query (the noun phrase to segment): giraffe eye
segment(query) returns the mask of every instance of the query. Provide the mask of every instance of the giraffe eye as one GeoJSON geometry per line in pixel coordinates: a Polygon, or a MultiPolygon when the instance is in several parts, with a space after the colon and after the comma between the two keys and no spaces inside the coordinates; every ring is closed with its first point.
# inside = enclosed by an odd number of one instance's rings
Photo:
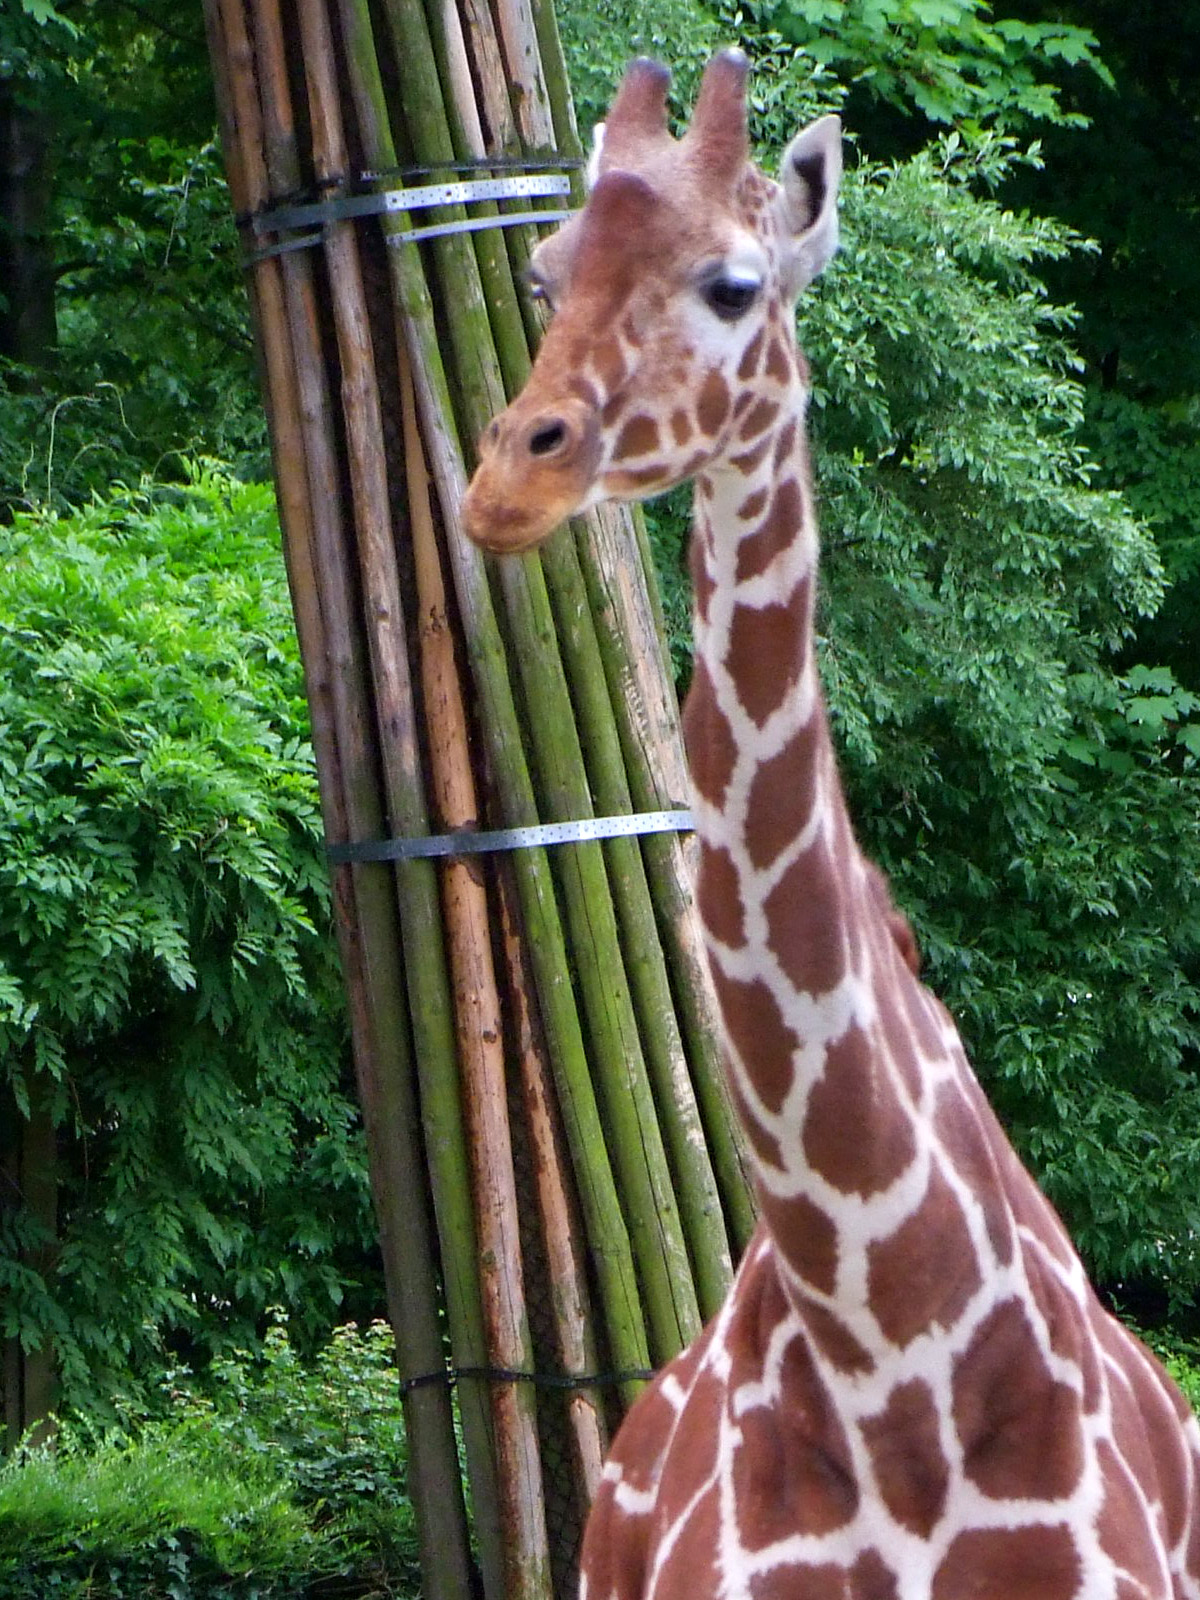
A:
{"type": "Polygon", "coordinates": [[[731,322],[740,318],[751,306],[759,295],[762,285],[758,279],[722,274],[714,277],[702,286],[702,295],[707,305],[720,319],[731,322]]]}
{"type": "Polygon", "coordinates": [[[545,280],[531,269],[527,274],[526,282],[530,298],[534,300],[544,302],[553,311],[553,301],[545,280]]]}

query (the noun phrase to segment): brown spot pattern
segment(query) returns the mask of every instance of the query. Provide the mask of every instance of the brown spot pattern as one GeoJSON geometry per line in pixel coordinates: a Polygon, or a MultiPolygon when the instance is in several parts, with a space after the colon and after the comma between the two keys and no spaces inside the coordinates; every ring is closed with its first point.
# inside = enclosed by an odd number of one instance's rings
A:
{"type": "Polygon", "coordinates": [[[676,445],[681,446],[687,443],[693,435],[693,424],[689,413],[681,409],[677,409],[671,413],[670,424],[673,439],[676,445]]]}
{"type": "Polygon", "coordinates": [[[740,946],[745,940],[744,913],[738,872],[728,851],[721,847],[714,847],[702,840],[697,883],[697,904],[705,925],[714,938],[732,948],[740,946]]]}
{"type": "Polygon", "coordinates": [[[927,1538],[944,1511],[950,1472],[940,1444],[937,1411],[931,1391],[924,1382],[914,1379],[895,1387],[883,1411],[862,1423],[862,1436],[867,1446],[882,1499],[896,1521],[920,1537],[927,1538]]]}
{"type": "Polygon", "coordinates": [[[829,992],[841,979],[845,966],[842,936],[838,919],[839,875],[819,842],[800,854],[786,870],[764,901],[770,946],[787,977],[798,990],[818,994],[829,992]]]}
{"type": "Polygon", "coordinates": [[[768,351],[765,370],[767,375],[781,384],[786,382],[791,372],[791,365],[786,342],[782,335],[776,335],[771,341],[768,351]]]}
{"type": "Polygon", "coordinates": [[[731,1077],[728,1083],[740,1124],[746,1133],[753,1151],[763,1165],[779,1171],[784,1167],[783,1154],[778,1140],[762,1126],[751,1113],[749,1105],[736,1080],[731,1077]]]}
{"type": "Polygon", "coordinates": [[[594,408],[599,405],[601,396],[593,383],[576,374],[572,374],[567,380],[567,390],[569,394],[581,400],[587,405],[594,408]]]}
{"type": "Polygon", "coordinates": [[[874,1359],[852,1332],[836,1315],[818,1302],[805,1303],[803,1314],[805,1325],[813,1342],[825,1359],[841,1372],[866,1374],[874,1370],[874,1359]]]}
{"type": "Polygon", "coordinates": [[[869,1253],[869,1293],[883,1334],[902,1348],[936,1322],[949,1327],[961,1316],[970,1297],[978,1290],[981,1280],[970,1235],[953,1191],[934,1165],[921,1203],[889,1237],[871,1246],[869,1253]]]}
{"type": "Polygon", "coordinates": [[[734,1457],[732,1477],[741,1542],[752,1551],[795,1534],[821,1536],[845,1525],[858,1509],[858,1491],[849,1467],[849,1453],[844,1431],[803,1339],[796,1338],[786,1350],[781,1368],[781,1391],[777,1404],[752,1408],[739,1419],[744,1441],[734,1457]]]}
{"type": "Polygon", "coordinates": [[[1039,1349],[1025,1308],[1016,1298],[1001,1302],[984,1318],[952,1376],[953,1420],[963,1448],[965,1474],[983,1493],[996,1498],[1053,1499],[1072,1493],[1083,1467],[1083,1445],[1075,1392],[1051,1377],[1039,1349]]]}
{"type": "Polygon", "coordinates": [[[802,664],[800,649],[801,628],[807,611],[809,587],[806,579],[796,585],[787,601],[760,606],[737,605],[732,614],[726,664],[742,705],[755,724],[762,726],[799,681],[802,664]]]}
{"type": "Polygon", "coordinates": [[[905,1171],[915,1157],[916,1145],[912,1126],[884,1075],[876,1041],[863,1028],[852,1024],[842,1037],[827,1047],[822,1077],[811,1089],[803,1131],[803,1147],[811,1168],[839,1191],[867,1196],[889,1187],[905,1171]]]}
{"type": "Polygon", "coordinates": [[[839,1249],[836,1228],[826,1213],[803,1195],[781,1200],[764,1194],[762,1198],[763,1211],[777,1241],[786,1241],[787,1260],[804,1281],[820,1293],[832,1294],[835,1288],[839,1249]]]}
{"type": "Polygon", "coordinates": [[[741,505],[737,508],[736,515],[739,521],[749,521],[759,517],[767,503],[769,491],[765,488],[759,488],[748,495],[741,505]]]}
{"type": "MultiPolygon", "coordinates": [[[[794,419],[787,422],[780,430],[777,436],[774,460],[775,471],[778,472],[785,460],[792,455],[795,447],[797,435],[797,425],[794,419]]],[[[806,457],[802,464],[803,470],[807,470],[807,462],[806,457]]]]}
{"type": "Polygon", "coordinates": [[[603,392],[611,395],[624,380],[627,372],[625,358],[618,339],[611,334],[600,339],[590,352],[590,365],[603,392]]]}
{"type": "Polygon", "coordinates": [[[631,455],[644,455],[659,448],[660,440],[658,424],[653,418],[645,414],[638,414],[625,423],[618,437],[614,452],[614,459],[622,459],[631,455]]]}
{"type": "Polygon", "coordinates": [[[712,369],[707,375],[700,389],[696,413],[699,426],[702,432],[709,437],[715,437],[730,413],[731,400],[727,383],[718,369],[712,369]]]}
{"type": "Polygon", "coordinates": [[[982,1210],[990,1244],[1000,1265],[1011,1261],[1015,1245],[1012,1223],[989,1142],[958,1082],[954,1081],[941,1086],[935,1105],[933,1121],[934,1132],[958,1174],[968,1186],[982,1210]]]}
{"type": "MultiPolygon", "coordinates": [[[[689,567],[691,576],[693,604],[699,618],[704,622],[709,618],[709,604],[714,586],[714,582],[710,574],[705,545],[700,537],[694,536],[691,543],[689,555],[689,567]]],[[[702,668],[703,663],[698,660],[695,669],[698,673],[702,668]]]]}
{"type": "Polygon", "coordinates": [[[1017,1596],[1040,1600],[1075,1600],[1081,1575],[1079,1557],[1069,1529],[1064,1524],[1035,1525],[1020,1528],[968,1530],[955,1537],[937,1571],[932,1588],[932,1600],[1013,1600],[1017,1596]]]}
{"type": "Polygon", "coordinates": [[[772,436],[767,434],[756,444],[746,451],[729,457],[730,465],[742,473],[747,475],[756,470],[765,458],[771,446],[772,436]]]}
{"type": "Polygon", "coordinates": [[[775,998],[763,980],[744,981],[728,976],[716,961],[712,966],[713,978],[724,1023],[734,1048],[752,1076],[758,1094],[772,1112],[778,1112],[792,1083],[794,1075],[794,1054],[799,1042],[794,1031],[786,1022],[775,998]]]}
{"type": "Polygon", "coordinates": [[[765,338],[765,329],[761,326],[756,332],[743,354],[737,370],[737,377],[742,380],[749,380],[757,371],[759,358],[765,338]]]}
{"type": "Polygon", "coordinates": [[[849,1572],[849,1600],[898,1600],[898,1588],[895,1576],[878,1550],[869,1548],[861,1554],[849,1572]]]}
{"type": "Polygon", "coordinates": [[[1105,1497],[1098,1521],[1100,1544],[1115,1564],[1143,1583],[1145,1593],[1159,1592],[1167,1587],[1146,1516],[1146,1507],[1128,1471],[1108,1442],[1101,1440],[1097,1447],[1097,1458],[1105,1488],[1105,1497]]]}
{"type": "Polygon", "coordinates": [[[655,484],[663,479],[663,468],[660,463],[646,468],[626,469],[621,469],[620,474],[627,484],[637,487],[645,487],[655,484]]]}
{"type": "Polygon", "coordinates": [[[630,395],[624,390],[617,390],[606,402],[601,411],[601,420],[604,428],[613,428],[630,402],[630,395]]]}
{"type": "Polygon", "coordinates": [[[775,488],[767,514],[759,528],[743,537],[739,544],[736,576],[739,583],[763,572],[774,558],[793,544],[801,525],[802,503],[800,488],[795,478],[787,478],[775,488]]]}
{"type": "Polygon", "coordinates": [[[738,439],[747,441],[756,437],[772,424],[779,412],[779,406],[776,402],[763,398],[756,401],[747,413],[738,431],[738,439]]]}
{"type": "Polygon", "coordinates": [[[776,755],[759,765],[749,789],[746,828],[750,858],[757,870],[766,867],[793,841],[809,817],[816,795],[816,763],[815,754],[818,720],[815,714],[809,724],[799,729],[776,755]]]}

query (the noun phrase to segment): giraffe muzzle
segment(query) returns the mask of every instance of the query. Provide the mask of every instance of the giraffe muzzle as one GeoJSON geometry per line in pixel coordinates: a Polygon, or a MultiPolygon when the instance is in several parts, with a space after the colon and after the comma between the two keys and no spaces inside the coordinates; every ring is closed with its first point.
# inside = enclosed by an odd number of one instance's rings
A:
{"type": "Polygon", "coordinates": [[[470,539],[495,553],[514,553],[535,547],[582,504],[594,482],[601,454],[598,421],[594,410],[572,396],[557,406],[542,406],[533,411],[517,402],[492,421],[479,443],[479,463],[463,504],[463,524],[470,539]]]}

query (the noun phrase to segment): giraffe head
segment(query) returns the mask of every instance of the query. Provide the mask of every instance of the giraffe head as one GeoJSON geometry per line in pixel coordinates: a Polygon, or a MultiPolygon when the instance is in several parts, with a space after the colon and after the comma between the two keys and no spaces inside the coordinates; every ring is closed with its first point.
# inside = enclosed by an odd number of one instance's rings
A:
{"type": "Polygon", "coordinates": [[[786,150],[780,182],[769,180],[750,162],[745,97],[748,63],[742,52],[730,49],[708,64],[688,132],[678,141],[666,130],[667,69],[645,58],[632,62],[591,154],[587,205],[533,253],[529,282],[555,313],[524,392],[487,427],[463,513],[467,533],[496,552],[535,546],[567,517],[605,498],[637,499],[656,494],[736,453],[782,409],[787,389],[804,383],[804,368],[794,343],[792,306],[797,294],[828,262],[837,244],[836,194],[841,171],[840,123],[830,115],[801,131],[786,150]]]}

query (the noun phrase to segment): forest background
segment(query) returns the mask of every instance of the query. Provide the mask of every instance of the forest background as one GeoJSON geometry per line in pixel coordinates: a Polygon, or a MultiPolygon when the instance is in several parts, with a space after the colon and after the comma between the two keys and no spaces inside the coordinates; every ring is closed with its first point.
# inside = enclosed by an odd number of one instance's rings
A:
{"type": "MultiPolygon", "coordinates": [[[[221,171],[201,11],[156,0],[10,0],[0,12],[0,1319],[0,1341],[21,1344],[89,1472],[105,1447],[203,1437],[244,1457],[247,1426],[289,1491],[275,1506],[328,1504],[371,1460],[402,1487],[402,1444],[378,1336],[365,1332],[384,1306],[349,1065],[301,680],[284,580],[238,248],[221,171]],[[321,1375],[332,1347],[352,1393],[370,1394],[386,1438],[354,1431],[321,1375]]],[[[738,38],[756,59],[753,132],[768,163],[805,116],[835,106],[851,138],[841,258],[800,310],[814,381],[812,419],[825,551],[821,660],[859,827],[918,929],[929,979],[959,1017],[981,1077],[1023,1154],[1061,1208],[1104,1294],[1186,1363],[1200,1308],[1200,816],[1196,802],[1200,731],[1200,17],[1182,0],[1138,12],[1113,0],[748,0],[659,0],[655,7],[570,0],[559,8],[582,126],[599,118],[626,57],[651,52],[671,62],[682,109],[711,50],[738,38]]],[[[685,499],[655,507],[651,526],[681,689],[688,675],[685,499]]],[[[403,1566],[401,1498],[389,1529],[342,1529],[403,1566]]],[[[0,1594],[27,1592],[3,1576],[5,1516],[31,1492],[0,1476],[0,1594]]],[[[282,1548],[301,1549],[301,1516],[276,1528],[282,1548]]]]}

